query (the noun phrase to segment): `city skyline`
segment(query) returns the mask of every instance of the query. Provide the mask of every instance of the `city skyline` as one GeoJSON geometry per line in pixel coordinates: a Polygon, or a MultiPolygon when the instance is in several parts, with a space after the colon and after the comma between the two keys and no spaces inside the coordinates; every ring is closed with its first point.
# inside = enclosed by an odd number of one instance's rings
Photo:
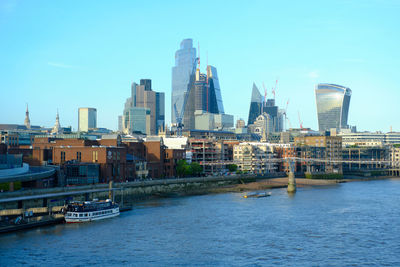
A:
{"type": "Polygon", "coordinates": [[[194,39],[194,47],[200,42],[201,71],[205,72],[207,53],[210,60],[209,64],[217,67],[225,112],[239,118],[247,119],[253,81],[260,89],[263,81],[267,86],[269,96],[277,78],[276,103],[281,108],[290,99],[288,115],[294,128],[298,127],[297,112],[301,114],[303,126],[318,129],[314,90],[317,83],[330,83],[341,84],[352,89],[353,93],[349,113],[348,124],[357,126],[358,131],[389,131],[391,125],[394,131],[400,131],[400,123],[397,119],[396,100],[400,98],[400,92],[396,85],[397,68],[400,58],[398,47],[400,42],[396,27],[399,4],[394,1],[373,1],[366,4],[362,1],[323,3],[309,0],[306,4],[294,3],[288,8],[285,4],[274,3],[252,2],[244,6],[238,1],[228,6],[221,3],[213,3],[214,8],[210,11],[216,19],[212,21],[189,19],[194,15],[192,11],[205,12],[207,3],[199,9],[189,2],[182,5],[178,2],[161,3],[157,6],[146,3],[120,3],[116,5],[81,3],[81,9],[62,3],[41,2],[33,3],[5,0],[0,5],[0,33],[7,38],[0,44],[1,58],[0,69],[2,76],[0,83],[2,98],[7,100],[0,105],[0,124],[23,124],[27,102],[29,106],[30,125],[53,127],[58,108],[61,125],[77,129],[78,121],[76,113],[79,107],[90,106],[97,109],[98,126],[117,130],[118,123],[117,118],[132,82],[141,78],[151,79],[156,89],[166,94],[166,123],[170,124],[171,113],[171,69],[174,65],[174,54],[183,38],[194,39]],[[328,18],[324,15],[330,10],[335,10],[335,15],[328,18]],[[213,31],[208,31],[214,23],[218,27],[213,31]],[[136,17],[134,21],[130,18],[133,11],[136,17]],[[145,11],[147,19],[140,11],[145,11]]]}

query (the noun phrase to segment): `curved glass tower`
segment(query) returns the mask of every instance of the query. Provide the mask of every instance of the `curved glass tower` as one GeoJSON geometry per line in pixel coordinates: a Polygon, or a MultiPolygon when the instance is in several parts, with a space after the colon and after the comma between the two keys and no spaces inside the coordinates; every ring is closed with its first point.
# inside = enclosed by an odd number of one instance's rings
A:
{"type": "Polygon", "coordinates": [[[315,88],[316,99],[318,120],[319,127],[319,131],[324,131],[329,130],[332,128],[340,129],[345,128],[349,128],[347,124],[349,107],[352,91],[348,88],[339,85],[333,84],[318,84],[315,88]]]}

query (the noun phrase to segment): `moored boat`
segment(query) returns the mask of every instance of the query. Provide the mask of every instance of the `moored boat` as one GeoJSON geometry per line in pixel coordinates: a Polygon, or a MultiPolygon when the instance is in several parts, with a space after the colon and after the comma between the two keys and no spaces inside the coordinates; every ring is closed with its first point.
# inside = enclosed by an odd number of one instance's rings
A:
{"type": "Polygon", "coordinates": [[[65,221],[68,223],[74,223],[87,222],[109,218],[117,216],[120,214],[119,208],[118,204],[115,203],[108,199],[105,201],[100,201],[96,200],[90,201],[86,201],[82,202],[78,201],[72,202],[68,204],[65,210],[65,221]]]}
{"type": "Polygon", "coordinates": [[[244,194],[244,198],[256,198],[267,197],[271,196],[271,193],[261,192],[256,192],[258,193],[253,193],[245,195],[244,194]]]}

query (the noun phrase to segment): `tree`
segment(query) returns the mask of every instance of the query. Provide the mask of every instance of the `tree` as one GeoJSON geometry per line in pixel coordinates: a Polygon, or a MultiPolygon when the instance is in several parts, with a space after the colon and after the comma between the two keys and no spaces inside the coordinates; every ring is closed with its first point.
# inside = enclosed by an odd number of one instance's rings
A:
{"type": "Polygon", "coordinates": [[[237,170],[238,166],[235,164],[230,164],[226,166],[230,173],[231,172],[235,172],[237,170]]]}
{"type": "Polygon", "coordinates": [[[203,172],[203,168],[202,167],[199,163],[193,162],[190,164],[191,174],[194,176],[198,176],[203,172]]]}
{"type": "Polygon", "coordinates": [[[177,164],[176,169],[178,177],[183,177],[189,175],[190,175],[191,171],[191,167],[190,166],[186,161],[186,160],[181,159],[183,160],[179,160],[177,164]]]}

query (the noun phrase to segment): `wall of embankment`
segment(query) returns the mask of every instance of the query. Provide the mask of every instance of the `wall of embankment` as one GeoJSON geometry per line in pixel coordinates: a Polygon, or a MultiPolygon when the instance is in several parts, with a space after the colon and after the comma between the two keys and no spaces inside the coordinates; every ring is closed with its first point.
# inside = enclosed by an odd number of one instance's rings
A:
{"type": "MultiPolygon", "coordinates": [[[[261,177],[257,176],[245,175],[214,177],[201,177],[151,180],[122,183],[113,183],[112,198],[122,206],[131,206],[134,202],[154,196],[171,196],[201,194],[209,192],[210,189],[242,183],[252,182],[261,179],[276,177],[283,177],[285,174],[273,174],[275,175],[261,177]]],[[[45,189],[23,190],[15,192],[6,192],[0,193],[0,210],[12,209],[21,211],[33,208],[46,207],[50,210],[54,207],[63,206],[68,200],[75,200],[82,201],[96,199],[108,199],[110,191],[108,184],[98,184],[96,185],[51,188],[45,189]]]]}

